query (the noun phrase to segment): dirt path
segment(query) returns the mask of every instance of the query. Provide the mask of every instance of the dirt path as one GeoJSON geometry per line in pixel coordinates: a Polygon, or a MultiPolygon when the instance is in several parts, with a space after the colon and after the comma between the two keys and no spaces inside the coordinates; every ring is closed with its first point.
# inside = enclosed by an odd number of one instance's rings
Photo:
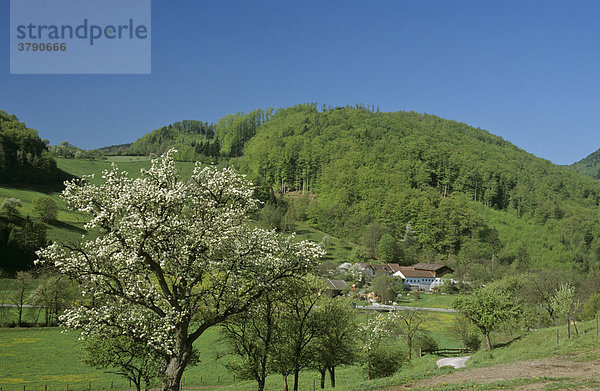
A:
{"type": "MultiPolygon", "coordinates": [[[[581,379],[583,380],[587,379],[598,378],[600,374],[600,361],[580,362],[571,361],[573,358],[556,357],[558,358],[547,358],[506,364],[502,364],[490,367],[462,370],[446,375],[439,376],[398,387],[388,389],[388,391],[396,391],[417,388],[433,388],[441,385],[474,382],[483,384],[512,379],[524,378],[547,377],[565,377],[581,379]]],[[[525,390],[544,389],[542,388],[534,388],[538,385],[533,385],[517,389],[525,390]]]]}

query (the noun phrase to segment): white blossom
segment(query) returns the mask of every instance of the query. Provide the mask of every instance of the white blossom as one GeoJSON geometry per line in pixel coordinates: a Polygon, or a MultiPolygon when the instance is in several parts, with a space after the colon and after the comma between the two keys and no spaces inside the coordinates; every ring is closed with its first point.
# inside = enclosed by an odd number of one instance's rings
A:
{"type": "Polygon", "coordinates": [[[259,202],[252,197],[253,188],[245,177],[228,168],[221,170],[196,164],[190,179],[182,180],[173,160],[173,150],[153,161],[150,168],[134,179],[114,166],[102,173],[103,183],[95,186],[84,179],[67,182],[62,196],[71,209],[90,216],[85,226],[92,234],[74,245],[51,245],[37,252],[41,263],[53,263],[62,273],[72,276],[82,283],[86,304],[69,310],[62,317],[63,325],[81,331],[82,335],[127,335],[146,342],[169,361],[184,355],[181,346],[189,346],[205,329],[250,306],[265,290],[276,289],[278,282],[289,277],[306,273],[324,252],[320,247],[308,241],[298,242],[293,236],[283,237],[272,231],[255,228],[248,224],[247,215],[257,209],[259,202]]]}

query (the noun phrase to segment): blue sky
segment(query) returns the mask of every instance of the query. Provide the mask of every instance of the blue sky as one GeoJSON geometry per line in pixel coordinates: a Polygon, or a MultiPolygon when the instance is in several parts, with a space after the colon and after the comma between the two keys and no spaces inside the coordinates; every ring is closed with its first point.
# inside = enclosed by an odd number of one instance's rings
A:
{"type": "Polygon", "coordinates": [[[152,73],[148,75],[9,75],[9,0],[0,1],[0,62],[0,109],[16,115],[53,144],[66,140],[85,149],[134,141],[148,131],[185,118],[213,122],[227,114],[311,102],[330,105],[375,104],[385,111],[411,110],[433,114],[485,129],[536,155],[560,164],[569,164],[600,148],[598,133],[600,101],[600,2],[415,0],[397,1],[184,1],[152,0],[152,73]]]}

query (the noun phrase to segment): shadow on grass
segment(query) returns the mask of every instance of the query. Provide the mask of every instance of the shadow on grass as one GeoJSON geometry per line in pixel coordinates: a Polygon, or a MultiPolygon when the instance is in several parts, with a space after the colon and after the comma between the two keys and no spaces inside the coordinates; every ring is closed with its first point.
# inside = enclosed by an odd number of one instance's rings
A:
{"type": "Polygon", "coordinates": [[[520,335],[506,342],[498,343],[493,345],[493,348],[500,348],[505,347],[510,345],[514,342],[521,340],[523,337],[523,335],[520,335]]]}
{"type": "Polygon", "coordinates": [[[75,225],[60,221],[56,220],[53,221],[48,223],[48,224],[58,228],[62,228],[70,231],[77,232],[83,234],[87,232],[86,230],[82,228],[75,225]]]}
{"type": "Polygon", "coordinates": [[[35,191],[47,194],[50,194],[60,192],[64,189],[64,181],[75,179],[77,177],[62,170],[58,169],[56,174],[47,179],[29,183],[26,182],[22,183],[15,181],[8,181],[3,183],[3,186],[10,187],[19,190],[26,190],[35,191]]]}

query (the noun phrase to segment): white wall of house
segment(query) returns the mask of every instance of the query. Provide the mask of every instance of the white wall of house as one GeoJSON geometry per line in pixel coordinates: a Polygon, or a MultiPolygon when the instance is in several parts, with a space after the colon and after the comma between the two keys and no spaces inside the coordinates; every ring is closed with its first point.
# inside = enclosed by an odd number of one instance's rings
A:
{"type": "Polygon", "coordinates": [[[443,284],[443,281],[441,277],[408,277],[404,276],[401,272],[398,272],[393,275],[403,279],[404,283],[407,287],[417,287],[421,289],[428,290],[432,289],[443,284]]]}

